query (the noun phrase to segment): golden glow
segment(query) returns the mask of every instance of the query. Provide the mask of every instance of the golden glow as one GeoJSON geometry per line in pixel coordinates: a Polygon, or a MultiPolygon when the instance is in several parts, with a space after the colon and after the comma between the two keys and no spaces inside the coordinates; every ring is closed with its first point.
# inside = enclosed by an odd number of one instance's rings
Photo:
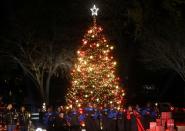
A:
{"type": "Polygon", "coordinates": [[[80,126],[85,127],[85,123],[81,123],[83,124],[80,126]]]}
{"type": "Polygon", "coordinates": [[[70,109],[68,108],[70,107],[66,106],[66,110],[70,109]]]}
{"type": "Polygon", "coordinates": [[[82,58],[77,59],[80,61],[82,61],[82,58]]]}
{"type": "Polygon", "coordinates": [[[89,30],[88,33],[91,34],[92,32],[92,30],[89,30]]]}
{"type": "Polygon", "coordinates": [[[109,43],[106,39],[102,33],[103,28],[99,27],[93,26],[87,32],[84,36],[84,38],[82,41],[82,45],[77,52],[77,60],[72,69],[71,76],[72,82],[71,86],[68,90],[66,97],[67,107],[71,109],[73,107],[78,107],[76,108],[84,107],[88,105],[88,103],[94,104],[99,107],[101,107],[105,104],[110,105],[114,105],[116,109],[117,108],[121,108],[120,107],[123,103],[123,97],[125,94],[122,88],[120,87],[119,80],[116,76],[116,67],[117,63],[114,59],[112,51],[114,48],[113,46],[108,44],[109,43]]]}

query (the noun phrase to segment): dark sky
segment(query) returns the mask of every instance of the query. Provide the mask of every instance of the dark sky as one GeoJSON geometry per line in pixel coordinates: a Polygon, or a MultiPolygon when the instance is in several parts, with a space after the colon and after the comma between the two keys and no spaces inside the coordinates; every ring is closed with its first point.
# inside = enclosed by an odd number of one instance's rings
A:
{"type": "MultiPolygon", "coordinates": [[[[80,46],[80,42],[85,32],[92,23],[91,13],[89,9],[95,3],[100,8],[99,15],[97,19],[98,24],[102,26],[105,34],[110,41],[114,43],[116,47],[115,55],[119,64],[118,73],[121,77],[127,91],[127,97],[130,102],[137,100],[142,101],[147,99],[155,101],[159,100],[177,102],[183,102],[184,94],[183,89],[185,85],[179,76],[174,72],[169,70],[157,71],[151,71],[147,70],[143,63],[139,61],[139,50],[140,36],[135,33],[142,34],[142,29],[150,29],[150,27],[157,27],[153,29],[154,33],[159,34],[160,30],[164,30],[164,32],[169,32],[169,28],[175,20],[171,17],[172,21],[168,25],[164,22],[170,21],[169,12],[173,10],[168,11],[167,8],[169,3],[164,0],[162,2],[158,0],[153,0],[150,2],[143,0],[99,0],[95,1],[81,0],[54,1],[36,0],[29,0],[25,1],[17,0],[1,0],[0,4],[1,20],[1,25],[0,38],[3,39],[15,34],[23,34],[30,31],[35,33],[35,36],[43,39],[56,37],[61,42],[61,46],[67,46],[75,50],[80,46]],[[146,92],[143,87],[145,85],[154,86],[155,90],[146,92]],[[136,14],[137,15],[132,14],[133,11],[140,12],[141,7],[143,10],[143,16],[136,14]],[[178,87],[178,91],[174,89],[178,87]]],[[[0,62],[1,80],[2,81],[10,74],[12,79],[16,76],[17,72],[21,74],[17,66],[17,67],[9,69],[7,60],[3,60],[0,62]]],[[[64,79],[60,84],[66,85],[64,79]]],[[[176,31],[172,33],[178,35],[176,31]]],[[[0,44],[6,44],[5,42],[0,44]]]]}

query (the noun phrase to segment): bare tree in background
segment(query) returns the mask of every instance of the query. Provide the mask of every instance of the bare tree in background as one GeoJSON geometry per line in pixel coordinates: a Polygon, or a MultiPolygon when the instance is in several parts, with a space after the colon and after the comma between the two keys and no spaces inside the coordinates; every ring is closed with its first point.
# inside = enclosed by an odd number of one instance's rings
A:
{"type": "Polygon", "coordinates": [[[182,42],[182,44],[179,42],[174,43],[163,40],[155,39],[154,37],[153,41],[145,44],[143,44],[141,52],[142,58],[142,60],[147,66],[148,67],[153,70],[168,69],[172,70],[179,74],[179,75],[185,82],[185,46],[182,42]]]}
{"type": "Polygon", "coordinates": [[[61,73],[67,77],[68,75],[69,77],[69,71],[72,65],[73,57],[73,51],[61,47],[53,41],[46,40],[36,39],[30,35],[29,35],[21,41],[17,42],[10,40],[5,40],[6,43],[15,43],[16,47],[16,51],[14,46],[13,52],[9,49],[1,51],[2,54],[6,55],[6,57],[10,58],[21,67],[25,74],[27,74],[32,80],[39,91],[43,100],[43,102],[49,103],[50,85],[51,79],[53,76],[57,76],[61,73]]]}

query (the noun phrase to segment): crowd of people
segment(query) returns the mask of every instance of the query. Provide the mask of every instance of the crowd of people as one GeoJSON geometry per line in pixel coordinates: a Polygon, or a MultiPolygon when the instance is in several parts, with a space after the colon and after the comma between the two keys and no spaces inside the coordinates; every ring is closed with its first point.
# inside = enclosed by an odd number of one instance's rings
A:
{"type": "Polygon", "coordinates": [[[153,121],[157,118],[158,114],[159,113],[157,109],[150,106],[150,104],[149,103],[146,107],[140,108],[137,104],[134,108],[134,106],[128,106],[127,109],[122,108],[118,109],[114,108],[113,106],[111,107],[98,108],[94,105],[89,104],[88,107],[75,109],[75,108],[68,110],[70,109],[64,109],[63,106],[58,107],[56,112],[53,111],[52,107],[49,107],[46,113],[43,115],[44,125],[46,125],[46,129],[50,130],[55,129],[53,130],[58,130],[62,129],[62,130],[66,131],[70,129],[70,131],[81,131],[82,128],[86,129],[86,131],[100,131],[98,130],[107,131],[143,131],[148,128],[149,128],[149,122],[153,121]]]}
{"type": "MultiPolygon", "coordinates": [[[[156,106],[152,106],[149,104],[142,108],[137,105],[135,106],[129,106],[126,108],[122,108],[118,109],[113,106],[108,107],[106,105],[102,108],[97,108],[96,104],[91,105],[90,103],[86,108],[77,108],[67,109],[62,106],[58,106],[55,110],[52,106],[48,106],[46,111],[40,111],[40,119],[39,121],[43,128],[44,128],[48,131],[82,131],[83,128],[87,131],[100,131],[98,130],[107,131],[143,131],[149,128],[149,122],[155,120],[157,117],[159,112],[156,106]]],[[[32,120],[31,115],[24,106],[20,106],[19,110],[12,104],[5,104],[0,101],[0,125],[6,127],[6,131],[29,131],[29,124],[32,120]]]]}
{"type": "Polygon", "coordinates": [[[27,112],[25,107],[24,106],[20,106],[20,109],[17,110],[14,106],[13,104],[9,103],[10,104],[5,104],[1,102],[0,103],[0,130],[15,131],[17,130],[22,131],[28,131],[28,125],[30,118],[30,114],[27,112]]]}

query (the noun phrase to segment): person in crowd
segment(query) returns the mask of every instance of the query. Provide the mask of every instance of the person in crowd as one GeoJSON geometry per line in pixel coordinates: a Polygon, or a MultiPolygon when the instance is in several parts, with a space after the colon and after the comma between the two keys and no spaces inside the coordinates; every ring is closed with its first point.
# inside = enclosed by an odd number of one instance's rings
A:
{"type": "Polygon", "coordinates": [[[64,113],[65,113],[65,110],[63,106],[61,105],[57,107],[56,114],[60,114],[61,112],[64,113]]]}
{"type": "Polygon", "coordinates": [[[7,131],[14,131],[16,127],[17,122],[17,118],[15,117],[17,117],[16,112],[15,112],[12,104],[8,104],[6,109],[5,116],[5,122],[7,126],[7,131]]]}
{"type": "Polygon", "coordinates": [[[135,109],[137,112],[141,114],[142,110],[138,104],[136,104],[135,109]]]}
{"type": "Polygon", "coordinates": [[[133,114],[135,118],[136,122],[137,128],[138,131],[145,131],[143,124],[143,120],[141,115],[140,112],[141,111],[139,107],[139,105],[136,105],[135,109],[133,109],[133,114]]]}
{"type": "Polygon", "coordinates": [[[108,117],[107,115],[108,119],[108,131],[115,131],[116,129],[116,122],[117,116],[117,112],[113,104],[111,104],[108,112],[108,117]]]}
{"type": "Polygon", "coordinates": [[[127,115],[126,130],[127,131],[141,131],[139,130],[138,130],[136,113],[133,108],[132,106],[128,106],[127,113],[126,111],[127,115]]]}
{"type": "Polygon", "coordinates": [[[20,109],[18,120],[20,127],[20,131],[27,131],[27,127],[29,122],[29,113],[27,112],[25,107],[23,106],[21,106],[20,109]]]}
{"type": "Polygon", "coordinates": [[[81,108],[80,107],[79,111],[78,115],[79,113],[78,120],[79,123],[82,129],[83,128],[85,127],[85,123],[86,115],[83,108],[81,108]]]}
{"type": "Polygon", "coordinates": [[[73,107],[71,111],[69,112],[68,121],[69,119],[68,123],[70,123],[70,131],[80,131],[79,115],[79,113],[76,108],[73,107]]]}
{"type": "Polygon", "coordinates": [[[131,116],[133,113],[132,107],[130,106],[128,106],[126,113],[126,119],[127,117],[126,124],[126,128],[125,126],[126,131],[131,131],[131,116]]]}
{"type": "Polygon", "coordinates": [[[43,120],[46,127],[47,131],[53,131],[54,129],[54,124],[56,115],[55,114],[53,110],[53,107],[51,106],[49,106],[46,113],[44,114],[44,118],[43,119],[45,120],[43,120]]]}
{"type": "Polygon", "coordinates": [[[92,120],[92,122],[94,126],[93,125],[93,130],[100,130],[100,126],[101,122],[100,124],[101,119],[100,108],[99,110],[97,106],[94,102],[93,107],[92,120]]]}
{"type": "Polygon", "coordinates": [[[155,105],[153,109],[153,115],[154,119],[156,119],[160,117],[160,112],[159,108],[158,103],[155,103],[155,105]]]}
{"type": "Polygon", "coordinates": [[[121,107],[122,108],[118,109],[117,118],[117,125],[118,131],[123,131],[125,127],[125,116],[124,109],[121,107]]]}
{"type": "Polygon", "coordinates": [[[103,128],[102,117],[102,108],[101,107],[97,108],[97,109],[94,116],[95,117],[98,128],[98,130],[101,130],[103,128]]]}
{"type": "Polygon", "coordinates": [[[149,129],[149,123],[153,121],[155,121],[156,115],[151,105],[152,104],[148,102],[145,108],[144,107],[141,113],[142,114],[144,123],[144,127],[145,129],[149,129]]]}
{"type": "Polygon", "coordinates": [[[35,131],[35,127],[36,128],[32,122],[31,119],[28,124],[28,130],[26,131],[35,131]]]}
{"type": "Polygon", "coordinates": [[[65,118],[65,113],[62,106],[61,106],[57,108],[57,114],[55,124],[55,131],[67,131],[68,130],[67,127],[68,127],[67,122],[65,118]]]}
{"type": "Polygon", "coordinates": [[[94,120],[92,119],[94,115],[94,109],[92,104],[90,103],[88,103],[87,107],[85,109],[86,118],[85,121],[86,130],[89,131],[93,131],[94,129],[94,125],[91,123],[94,123],[94,120]]]}
{"type": "Polygon", "coordinates": [[[102,113],[102,125],[103,129],[101,130],[106,131],[108,130],[108,125],[109,127],[108,122],[108,117],[107,119],[109,109],[107,104],[104,104],[104,106],[101,113],[102,113]]]}

